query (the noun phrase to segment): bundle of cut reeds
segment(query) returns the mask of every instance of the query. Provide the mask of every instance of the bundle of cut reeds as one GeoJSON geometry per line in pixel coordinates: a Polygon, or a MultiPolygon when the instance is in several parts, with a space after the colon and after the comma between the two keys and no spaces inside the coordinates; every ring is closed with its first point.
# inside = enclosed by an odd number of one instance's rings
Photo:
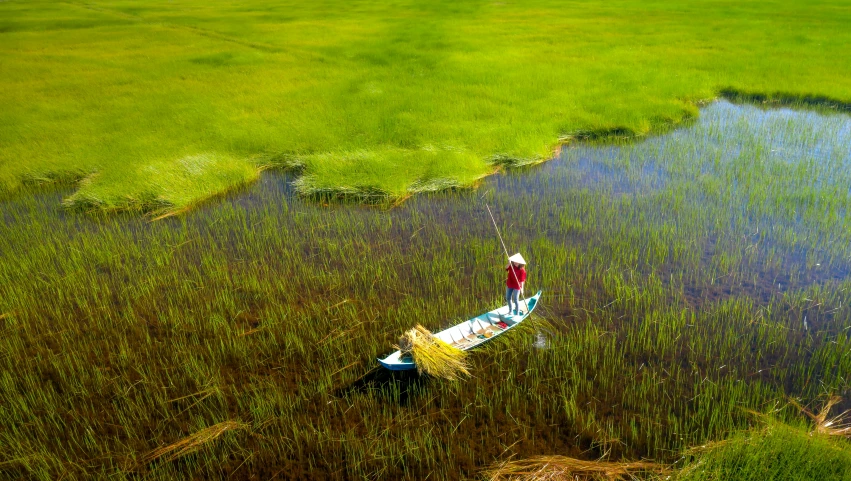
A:
{"type": "Polygon", "coordinates": [[[165,456],[168,461],[175,459],[184,455],[195,451],[210,442],[216,439],[226,432],[236,430],[246,429],[248,425],[233,421],[225,421],[215,425],[205,428],[185,438],[166,446],[161,447],[154,450],[142,458],[142,464],[147,464],[165,456]]]}
{"type": "Polygon", "coordinates": [[[523,460],[503,462],[487,471],[484,476],[491,481],[539,481],[543,480],[562,481],[609,481],[635,479],[638,474],[659,474],[665,472],[666,468],[659,464],[648,462],[623,462],[589,461],[563,456],[551,455],[553,456],[538,456],[523,460]]]}
{"type": "Polygon", "coordinates": [[[433,376],[445,378],[451,380],[457,380],[463,375],[470,376],[469,369],[466,359],[466,352],[451,346],[438,338],[418,323],[414,328],[408,331],[400,337],[398,346],[396,346],[404,355],[408,354],[412,356],[420,374],[424,373],[433,376]]]}

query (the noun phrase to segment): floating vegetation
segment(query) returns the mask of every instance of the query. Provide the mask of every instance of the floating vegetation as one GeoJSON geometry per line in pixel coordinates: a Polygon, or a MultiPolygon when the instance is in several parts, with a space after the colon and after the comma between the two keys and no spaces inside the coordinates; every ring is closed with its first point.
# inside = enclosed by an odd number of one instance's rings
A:
{"type": "Polygon", "coordinates": [[[421,325],[417,324],[414,328],[406,332],[400,337],[398,346],[393,346],[401,351],[403,355],[410,355],[416,364],[418,372],[451,380],[457,380],[464,376],[470,376],[469,366],[466,360],[467,352],[461,350],[451,346],[435,336],[421,325]]]}
{"type": "Polygon", "coordinates": [[[207,444],[213,441],[228,431],[240,430],[247,429],[246,425],[238,422],[230,421],[225,421],[215,425],[205,428],[189,436],[174,443],[155,449],[142,459],[142,464],[147,464],[164,457],[166,461],[170,461],[195,451],[207,444]]]}
{"type": "Polygon", "coordinates": [[[491,481],[609,481],[643,479],[641,476],[662,474],[668,470],[665,466],[656,463],[640,461],[632,462],[590,461],[563,456],[551,455],[553,456],[538,456],[522,460],[501,462],[495,467],[485,472],[484,476],[491,481]]]}

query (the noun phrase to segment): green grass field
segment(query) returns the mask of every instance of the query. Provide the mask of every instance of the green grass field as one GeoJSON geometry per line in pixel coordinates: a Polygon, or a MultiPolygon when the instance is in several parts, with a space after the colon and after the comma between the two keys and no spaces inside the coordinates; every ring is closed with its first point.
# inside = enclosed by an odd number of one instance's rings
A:
{"type": "Polygon", "coordinates": [[[24,183],[83,180],[65,202],[89,208],[173,211],[257,178],[261,167],[278,166],[298,169],[300,192],[384,199],[401,198],[413,192],[470,184],[501,165],[546,160],[560,141],[576,133],[645,135],[697,115],[696,102],[716,97],[722,90],[838,101],[845,109],[851,101],[851,64],[844,60],[851,37],[851,9],[843,2],[604,2],[337,2],[240,2],[182,1],[0,2],[0,192],[16,192],[24,183]]]}

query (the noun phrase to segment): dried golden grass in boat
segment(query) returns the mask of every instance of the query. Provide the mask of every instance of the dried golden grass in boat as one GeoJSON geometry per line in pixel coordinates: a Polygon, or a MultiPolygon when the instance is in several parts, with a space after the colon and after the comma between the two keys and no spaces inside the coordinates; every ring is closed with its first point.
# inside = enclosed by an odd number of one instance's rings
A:
{"type": "Polygon", "coordinates": [[[400,337],[397,348],[405,355],[411,355],[417,367],[418,372],[455,381],[463,376],[470,376],[469,369],[466,359],[466,352],[452,346],[436,337],[429,331],[419,324],[400,337]]]}
{"type": "Polygon", "coordinates": [[[667,467],[655,463],[638,461],[632,462],[587,461],[564,456],[538,456],[523,460],[507,461],[499,464],[485,472],[485,478],[491,481],[541,481],[545,480],[560,481],[606,481],[638,479],[637,475],[658,475],[667,471],[667,467]]]}

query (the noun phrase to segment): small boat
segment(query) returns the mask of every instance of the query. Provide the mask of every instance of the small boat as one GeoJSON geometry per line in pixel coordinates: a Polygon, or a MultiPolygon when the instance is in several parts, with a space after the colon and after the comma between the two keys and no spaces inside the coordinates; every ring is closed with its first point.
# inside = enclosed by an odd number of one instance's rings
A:
{"type": "MultiPolygon", "coordinates": [[[[534,295],[520,302],[521,310],[527,307],[527,311],[515,316],[509,316],[509,309],[506,305],[473,318],[434,334],[438,338],[450,345],[464,351],[477,347],[510,330],[528,317],[535,308],[543,291],[539,291],[534,295]]],[[[378,359],[381,365],[390,370],[411,370],[416,369],[416,365],[410,355],[404,356],[398,349],[383,359],[378,359]]]]}

